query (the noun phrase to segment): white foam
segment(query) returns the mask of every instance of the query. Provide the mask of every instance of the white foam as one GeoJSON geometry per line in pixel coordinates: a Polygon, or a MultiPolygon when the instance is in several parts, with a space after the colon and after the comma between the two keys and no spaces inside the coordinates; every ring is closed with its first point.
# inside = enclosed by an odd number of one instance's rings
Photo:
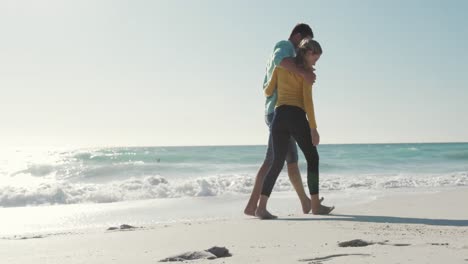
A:
{"type": "MultiPolygon", "coordinates": [[[[53,177],[38,178],[21,174],[22,179],[17,181],[11,181],[6,185],[0,186],[0,206],[5,207],[51,204],[102,203],[135,200],[189,197],[203,197],[250,194],[255,181],[253,175],[243,174],[232,175],[227,174],[223,175],[170,180],[161,176],[132,177],[124,180],[119,180],[103,183],[88,183],[63,180],[57,180],[53,177]],[[30,183],[25,186],[24,182],[30,183]]],[[[468,172],[434,175],[406,175],[402,174],[396,175],[335,175],[321,176],[320,183],[321,190],[377,190],[407,188],[431,188],[457,186],[468,186],[468,172]]],[[[276,182],[274,192],[290,192],[294,190],[284,172],[276,182]]]]}

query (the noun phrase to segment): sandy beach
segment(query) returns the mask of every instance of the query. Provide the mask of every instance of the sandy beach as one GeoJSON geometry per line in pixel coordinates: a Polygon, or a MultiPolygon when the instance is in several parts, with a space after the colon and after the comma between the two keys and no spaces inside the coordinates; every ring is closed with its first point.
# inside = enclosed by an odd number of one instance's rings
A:
{"type": "Polygon", "coordinates": [[[208,1],[69,1],[65,0],[29,1],[0,0],[0,121],[0,264],[153,264],[162,263],[225,264],[380,264],[412,263],[468,264],[468,62],[468,1],[208,1]],[[330,215],[303,214],[312,207],[319,214],[334,206],[330,215]],[[325,201],[318,207],[316,194],[325,201]]]}
{"type": "Polygon", "coordinates": [[[5,237],[0,240],[0,249],[1,263],[155,263],[166,258],[190,251],[202,251],[215,246],[226,247],[233,256],[211,260],[204,259],[187,261],[187,263],[360,263],[468,263],[468,210],[465,205],[468,198],[468,187],[459,187],[431,193],[419,193],[403,192],[397,195],[385,196],[369,203],[350,206],[343,208],[338,203],[333,215],[327,216],[299,215],[301,214],[281,215],[279,220],[263,221],[248,217],[208,221],[199,221],[139,227],[132,229],[103,230],[91,232],[73,232],[21,237],[5,237]],[[348,243],[357,247],[340,246],[339,243],[356,239],[363,241],[348,243]]]}

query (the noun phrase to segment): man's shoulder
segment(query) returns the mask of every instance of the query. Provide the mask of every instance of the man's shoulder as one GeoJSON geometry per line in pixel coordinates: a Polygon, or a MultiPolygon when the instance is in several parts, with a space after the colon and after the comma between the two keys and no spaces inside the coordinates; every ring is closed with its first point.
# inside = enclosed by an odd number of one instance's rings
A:
{"type": "Polygon", "coordinates": [[[292,43],[288,40],[282,40],[278,42],[275,45],[275,49],[280,48],[293,48],[293,47],[292,43]]]}

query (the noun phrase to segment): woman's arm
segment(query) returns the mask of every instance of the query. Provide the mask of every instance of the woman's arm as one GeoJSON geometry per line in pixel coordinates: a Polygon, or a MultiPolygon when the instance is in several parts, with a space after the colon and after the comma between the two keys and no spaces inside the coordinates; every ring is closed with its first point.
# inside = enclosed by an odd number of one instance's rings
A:
{"type": "Polygon", "coordinates": [[[310,84],[306,84],[306,82],[303,82],[303,88],[304,106],[307,116],[311,132],[311,137],[313,145],[315,146],[319,145],[320,141],[320,136],[317,130],[317,126],[315,118],[315,113],[312,95],[312,85],[310,84]]]}
{"type": "Polygon", "coordinates": [[[315,116],[315,112],[314,107],[312,95],[312,85],[305,82],[303,82],[303,93],[305,112],[306,112],[309,123],[310,128],[312,129],[316,129],[317,127],[315,116]]]}
{"type": "Polygon", "coordinates": [[[278,77],[277,78],[278,72],[277,74],[278,68],[275,68],[273,72],[273,74],[270,80],[264,88],[264,92],[265,96],[269,97],[269,96],[273,95],[273,94],[275,90],[277,85],[277,81],[278,77]]]}

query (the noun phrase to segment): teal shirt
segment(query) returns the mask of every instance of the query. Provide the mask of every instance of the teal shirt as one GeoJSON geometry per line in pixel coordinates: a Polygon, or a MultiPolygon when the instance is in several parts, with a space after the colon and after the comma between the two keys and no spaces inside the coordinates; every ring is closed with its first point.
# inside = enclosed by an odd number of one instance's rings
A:
{"type": "MultiPolygon", "coordinates": [[[[275,67],[279,65],[284,58],[291,57],[295,57],[296,55],[294,45],[289,40],[284,40],[277,43],[274,48],[273,52],[267,63],[266,72],[264,79],[263,86],[264,87],[267,85],[271,78],[275,67]]],[[[274,113],[275,106],[277,101],[277,90],[275,89],[274,93],[266,99],[265,108],[265,113],[266,115],[274,113]]]]}

